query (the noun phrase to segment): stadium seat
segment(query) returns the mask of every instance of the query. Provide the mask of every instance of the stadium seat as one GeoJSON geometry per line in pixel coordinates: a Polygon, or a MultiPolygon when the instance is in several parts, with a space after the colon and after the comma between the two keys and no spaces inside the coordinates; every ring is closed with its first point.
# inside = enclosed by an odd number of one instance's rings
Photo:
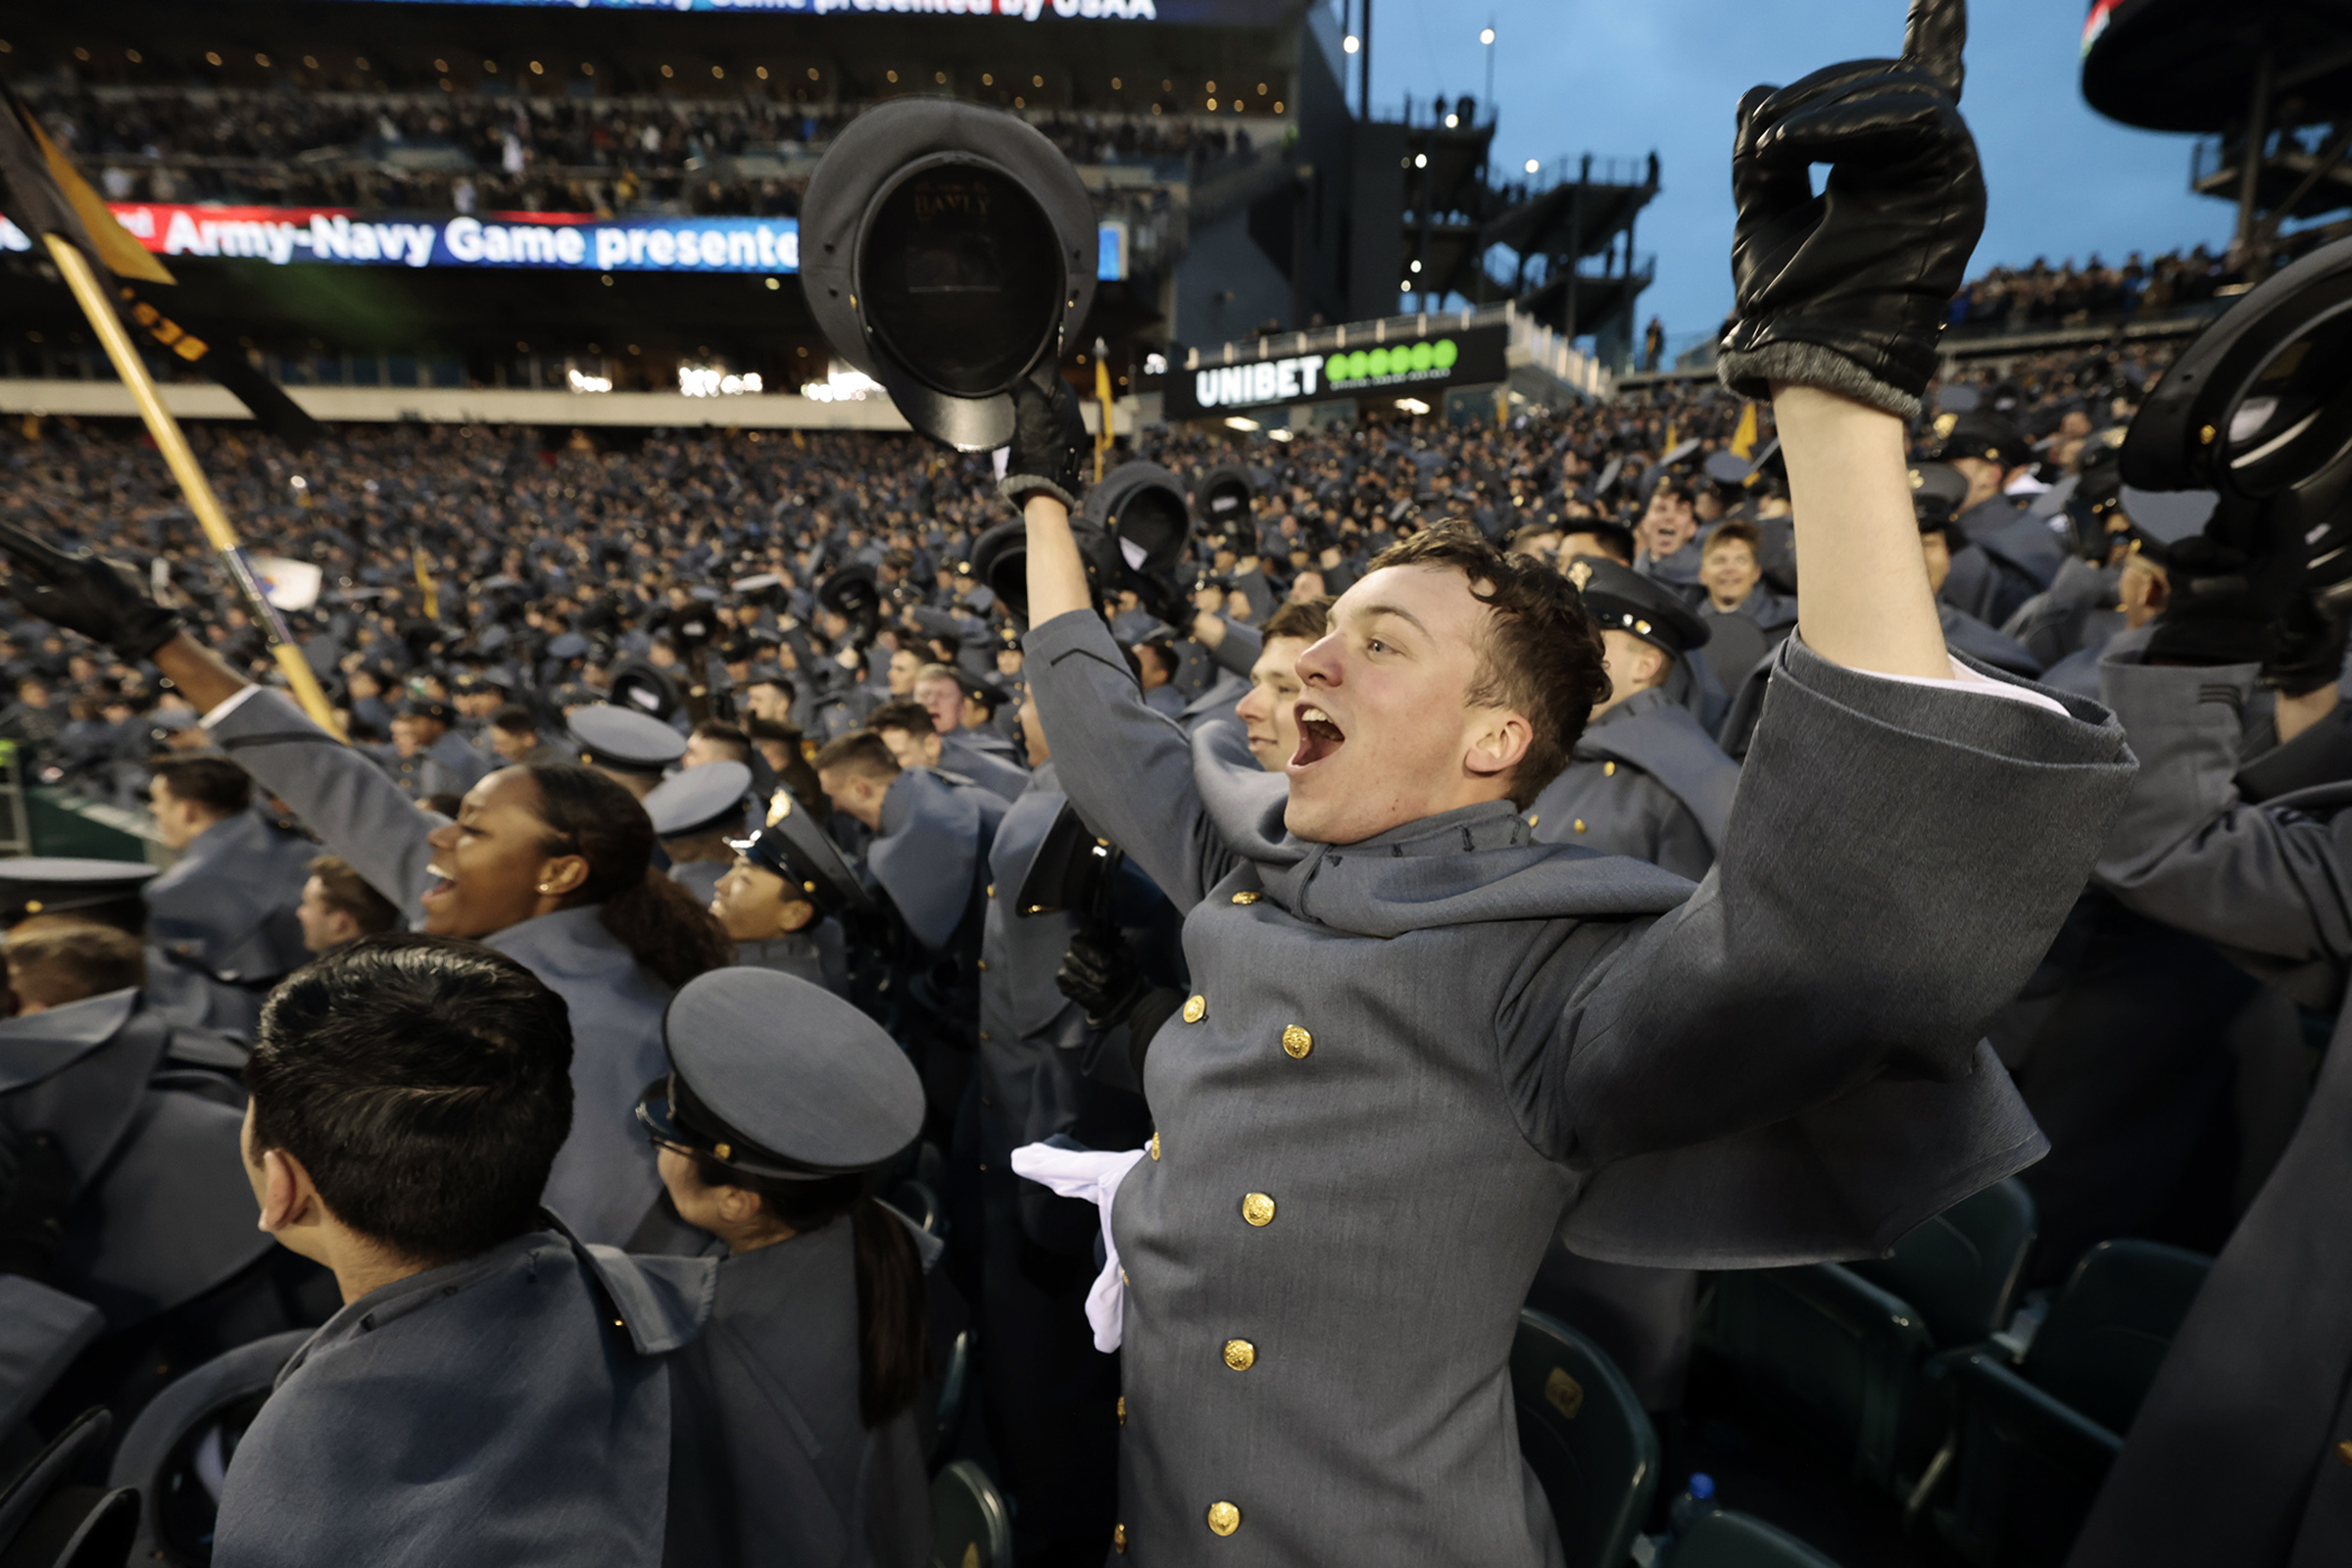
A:
{"type": "Polygon", "coordinates": [[[2038,1568],[2061,1563],[2210,1264],[2210,1258],[2142,1241],[2110,1241],[2087,1252],[2017,1367],[1990,1350],[1954,1357],[1947,1369],[1959,1399],[1956,1481],[1951,1508],[1935,1514],[1940,1532],[1963,1559],[1984,1568],[2038,1568]]]}
{"type": "Polygon", "coordinates": [[[1762,1412],[1822,1442],[1857,1479],[1899,1495],[1925,1468],[1941,1436],[1941,1423],[1923,1369],[1933,1347],[1923,1316],[1905,1300],[1844,1266],[1823,1264],[1717,1275],[1699,1316],[1698,1343],[1730,1363],[1749,1400],[1762,1412]]]}
{"type": "Polygon", "coordinates": [[[1567,1568],[1621,1568],[1647,1513],[1661,1468],[1658,1441],[1647,1416],[1622,1373],[1590,1340],[1544,1313],[1523,1309],[1510,1360],[1521,1453],[1544,1490],[1559,1534],[1567,1568]]]}
{"type": "Polygon", "coordinates": [[[1965,1200],[1903,1236],[1886,1258],[1861,1260],[1848,1265],[1854,1273],[1917,1307],[1935,1347],[1941,1351],[1982,1343],[2008,1324],[2025,1262],[2037,1234],[2034,1198],[2022,1182],[2010,1177],[1965,1200]]]}
{"type": "Polygon", "coordinates": [[[1716,1510],[1700,1516],[1683,1531],[1670,1552],[1663,1557],[1660,1568],[1838,1568],[1836,1563],[1791,1535],[1754,1516],[1734,1510],[1716,1510]]]}
{"type": "Polygon", "coordinates": [[[137,1492],[82,1484],[83,1473],[91,1467],[112,1432],[112,1419],[106,1411],[93,1408],[75,1419],[29,1463],[0,1486],[0,1561],[12,1568],[123,1568],[138,1529],[139,1508],[137,1492]]]}
{"type": "Polygon", "coordinates": [[[1013,1557],[1011,1521],[1005,1500],[989,1477],[970,1460],[958,1460],[946,1467],[933,1481],[931,1494],[933,1520],[932,1568],[1012,1568],[1013,1557]]]}

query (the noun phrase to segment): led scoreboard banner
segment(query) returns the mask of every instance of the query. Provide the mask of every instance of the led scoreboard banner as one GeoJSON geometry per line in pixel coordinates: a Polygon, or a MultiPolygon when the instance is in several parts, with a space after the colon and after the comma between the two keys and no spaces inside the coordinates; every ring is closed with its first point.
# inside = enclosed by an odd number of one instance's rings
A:
{"type": "MultiPolygon", "coordinates": [[[[410,267],[544,269],[597,271],[796,273],[800,270],[798,220],[784,218],[600,219],[590,215],[515,213],[386,216],[336,208],[109,203],[110,210],[147,250],[163,256],[241,259],[280,266],[305,263],[410,267]]],[[[1116,222],[1102,224],[1098,278],[1108,280],[1125,276],[1125,228],[1116,222]]],[[[0,250],[26,252],[32,243],[17,225],[0,216],[0,250]]]]}

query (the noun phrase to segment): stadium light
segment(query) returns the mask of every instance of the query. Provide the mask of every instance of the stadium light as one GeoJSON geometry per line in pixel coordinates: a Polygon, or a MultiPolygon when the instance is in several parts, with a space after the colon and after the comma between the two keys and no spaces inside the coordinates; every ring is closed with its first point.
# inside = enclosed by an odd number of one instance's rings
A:
{"type": "Polygon", "coordinates": [[[1425,415],[1430,412],[1430,405],[1416,398],[1407,397],[1395,400],[1395,406],[1403,413],[1416,416],[1425,415]]]}
{"type": "Polygon", "coordinates": [[[1480,34],[1480,42],[1484,45],[1491,47],[1495,41],[1496,36],[1494,28],[1490,25],[1482,30],[1480,34]]]}
{"type": "Polygon", "coordinates": [[[1360,40],[1356,35],[1350,34],[1345,37],[1343,44],[1344,52],[1349,55],[1353,55],[1360,51],[1361,44],[1360,40]]]}
{"type": "Polygon", "coordinates": [[[1446,129],[1458,128],[1458,115],[1449,112],[1445,118],[1444,122],[1446,129]]]}
{"type": "Polygon", "coordinates": [[[1245,432],[1255,431],[1261,427],[1257,421],[1239,416],[1233,416],[1226,418],[1224,422],[1228,427],[1245,432]]]}
{"type": "Polygon", "coordinates": [[[1526,161],[1524,168],[1526,172],[1531,175],[1538,173],[1541,167],[1539,161],[1532,158],[1526,161]]]}
{"type": "Polygon", "coordinates": [[[1416,155],[1414,159],[1414,168],[1419,169],[1426,169],[1428,161],[1426,153],[1416,155]]]}

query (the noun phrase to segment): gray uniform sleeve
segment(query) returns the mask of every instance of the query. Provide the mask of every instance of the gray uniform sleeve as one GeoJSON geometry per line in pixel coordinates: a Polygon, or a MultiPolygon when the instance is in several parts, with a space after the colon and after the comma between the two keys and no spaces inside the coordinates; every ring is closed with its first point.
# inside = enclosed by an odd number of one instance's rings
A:
{"type": "Polygon", "coordinates": [[[2069,717],[2020,702],[1886,681],[1829,663],[1792,639],[1785,646],[1716,865],[1689,902],[1640,930],[1588,923],[1562,932],[1563,963],[1537,955],[1539,982],[1503,1018],[1527,1040],[1525,1092],[1533,1143],[1590,1177],[1589,1204],[1617,1164],[1632,1167],[1615,1228],[1742,1226],[1737,1212],[1794,1202],[1800,1186],[1836,1195],[1818,1213],[1825,1236],[1840,1229],[1831,1210],[1865,1200],[1881,1168],[1945,1184],[1947,1203],[2006,1170],[1967,1181],[1974,1166],[2024,1163],[2038,1136],[1979,1038],[2035,966],[2082,888],[2134,768],[2120,728],[2095,705],[2073,700],[2069,717]]]}
{"type": "Polygon", "coordinates": [[[2241,712],[2251,699],[2257,666],[2156,666],[2111,659],[2100,665],[2102,695],[2117,712],[2142,766],[2095,871],[2098,882],[2140,914],[2239,949],[2296,962],[2341,962],[2352,956],[2352,858],[2345,841],[2352,812],[2321,816],[2241,803],[2233,778],[2241,759],[2241,712]]]}
{"type": "Polygon", "coordinates": [[[1220,666],[1248,679],[1263,648],[1263,634],[1254,626],[1226,617],[1219,617],[1225,620],[1226,634],[1217,647],[1207,650],[1212,661],[1220,666]]]}
{"type": "Polygon", "coordinates": [[[265,688],[207,729],[229,757],[247,769],[266,789],[284,800],[331,852],[348,861],[368,883],[398,906],[411,926],[417,922],[432,851],[427,839],[436,820],[421,813],[387,774],[361,753],[336,741],[281,693],[265,688]]]}
{"type": "Polygon", "coordinates": [[[1182,912],[1187,911],[1240,860],[1218,835],[1198,793],[1189,739],[1177,724],[1147,707],[1118,648],[1098,614],[1085,611],[1066,613],[1033,627],[1024,640],[1025,666],[1063,788],[1086,822],[1118,843],[1182,912]]]}

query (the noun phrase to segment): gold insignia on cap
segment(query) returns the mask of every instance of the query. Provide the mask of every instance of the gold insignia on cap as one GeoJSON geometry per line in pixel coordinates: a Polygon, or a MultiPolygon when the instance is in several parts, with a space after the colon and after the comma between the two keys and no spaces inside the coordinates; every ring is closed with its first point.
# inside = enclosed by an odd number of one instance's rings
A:
{"type": "Polygon", "coordinates": [[[1959,420],[1957,414],[1946,412],[1938,415],[1934,422],[1934,429],[1939,440],[1948,439],[1959,420]]]}
{"type": "Polygon", "coordinates": [[[1567,574],[1574,585],[1581,591],[1586,588],[1593,574],[1593,568],[1589,561],[1580,559],[1573,562],[1568,568],[1567,574]]]}
{"type": "Polygon", "coordinates": [[[717,1157],[723,1160],[731,1157],[732,1152],[730,1143],[720,1142],[715,1145],[713,1151],[717,1157]]]}
{"type": "Polygon", "coordinates": [[[812,880],[803,882],[804,891],[813,895],[816,891],[816,883],[812,880]]]}
{"type": "Polygon", "coordinates": [[[1645,620],[1636,619],[1633,623],[1634,630],[1638,633],[1643,635],[1649,634],[1652,629],[1651,624],[1645,620]]]}
{"type": "Polygon", "coordinates": [[[39,913],[43,907],[43,902],[39,900],[26,900],[24,906],[27,913],[39,913]]]}

